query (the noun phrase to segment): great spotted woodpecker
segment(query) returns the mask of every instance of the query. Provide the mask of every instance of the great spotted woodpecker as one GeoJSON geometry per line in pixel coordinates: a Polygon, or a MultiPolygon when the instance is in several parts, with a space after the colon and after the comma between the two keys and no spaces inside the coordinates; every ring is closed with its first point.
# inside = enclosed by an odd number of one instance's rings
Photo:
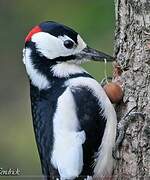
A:
{"type": "Polygon", "coordinates": [[[64,25],[51,21],[47,21],[36,26],[30,31],[25,40],[25,47],[23,52],[24,56],[23,60],[30,82],[30,89],[32,113],[34,130],[42,168],[42,172],[46,179],[54,179],[59,176],[61,180],[70,180],[82,177],[92,177],[99,178],[112,175],[113,161],[112,150],[115,143],[117,118],[114,108],[100,84],[87,72],[78,64],[89,61],[89,60],[102,61],[103,59],[112,60],[112,57],[89,47],[83,40],[79,34],[72,29],[64,25]]]}

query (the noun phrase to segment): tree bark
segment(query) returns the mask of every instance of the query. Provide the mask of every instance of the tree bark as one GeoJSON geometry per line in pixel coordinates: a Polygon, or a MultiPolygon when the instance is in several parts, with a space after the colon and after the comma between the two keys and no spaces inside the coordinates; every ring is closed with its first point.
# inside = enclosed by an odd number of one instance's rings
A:
{"type": "Polygon", "coordinates": [[[124,95],[123,102],[119,104],[116,108],[119,119],[133,107],[137,106],[136,111],[143,112],[145,116],[144,120],[139,117],[136,117],[133,122],[130,123],[125,134],[125,137],[122,144],[120,152],[120,159],[117,163],[116,168],[114,172],[116,179],[145,179],[150,178],[150,0],[115,0],[116,14],[116,22],[115,45],[115,55],[117,63],[120,65],[123,72],[121,75],[121,81],[123,82],[124,90],[124,95]]]}

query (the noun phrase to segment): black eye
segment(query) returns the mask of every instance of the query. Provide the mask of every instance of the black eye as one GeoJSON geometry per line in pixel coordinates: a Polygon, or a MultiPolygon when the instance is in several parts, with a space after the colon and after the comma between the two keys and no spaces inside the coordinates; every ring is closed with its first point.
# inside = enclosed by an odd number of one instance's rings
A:
{"type": "Polygon", "coordinates": [[[64,40],[64,46],[69,49],[73,48],[74,44],[74,42],[70,40],[66,40],[65,42],[64,40]]]}

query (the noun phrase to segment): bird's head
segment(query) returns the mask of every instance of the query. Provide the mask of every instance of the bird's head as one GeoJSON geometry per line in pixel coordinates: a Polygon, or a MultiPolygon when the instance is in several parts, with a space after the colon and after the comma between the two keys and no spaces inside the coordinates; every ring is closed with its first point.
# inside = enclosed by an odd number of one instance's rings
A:
{"type": "Polygon", "coordinates": [[[33,74],[33,68],[32,71],[30,65],[34,65],[34,68],[37,68],[37,70],[42,69],[39,71],[46,71],[46,67],[54,65],[60,63],[64,62],[77,64],[80,63],[90,60],[101,61],[105,59],[110,60],[112,60],[112,57],[106,54],[91,48],[85,43],[79,34],[72,29],[64,25],[54,22],[48,21],[42,23],[37,26],[36,26],[30,31],[25,40],[24,58],[24,62],[26,66],[29,75],[33,74]],[[30,58],[31,62],[28,62],[30,58]]]}
{"type": "Polygon", "coordinates": [[[31,48],[32,51],[33,45],[34,43],[35,49],[39,55],[44,57],[54,62],[55,61],[59,62],[60,61],[70,61],[75,60],[75,62],[80,61],[85,59],[99,61],[105,59],[111,60],[113,58],[112,57],[101,52],[93,49],[88,46],[87,45],[83,40],[79,34],[72,29],[64,25],[49,21],[48,22],[44,22],[35,27],[30,31],[25,40],[25,47],[27,48],[31,48]]]}

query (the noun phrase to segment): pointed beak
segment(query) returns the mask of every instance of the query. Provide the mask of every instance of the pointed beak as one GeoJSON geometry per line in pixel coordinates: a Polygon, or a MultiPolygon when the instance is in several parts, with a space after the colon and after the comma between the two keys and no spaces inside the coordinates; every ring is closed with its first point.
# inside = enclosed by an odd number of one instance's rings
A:
{"type": "Polygon", "coordinates": [[[105,59],[108,61],[112,61],[114,58],[109,55],[106,54],[97,50],[91,48],[87,46],[87,47],[83,49],[80,53],[76,54],[76,58],[80,60],[83,59],[87,59],[97,61],[103,61],[105,59]]]}

